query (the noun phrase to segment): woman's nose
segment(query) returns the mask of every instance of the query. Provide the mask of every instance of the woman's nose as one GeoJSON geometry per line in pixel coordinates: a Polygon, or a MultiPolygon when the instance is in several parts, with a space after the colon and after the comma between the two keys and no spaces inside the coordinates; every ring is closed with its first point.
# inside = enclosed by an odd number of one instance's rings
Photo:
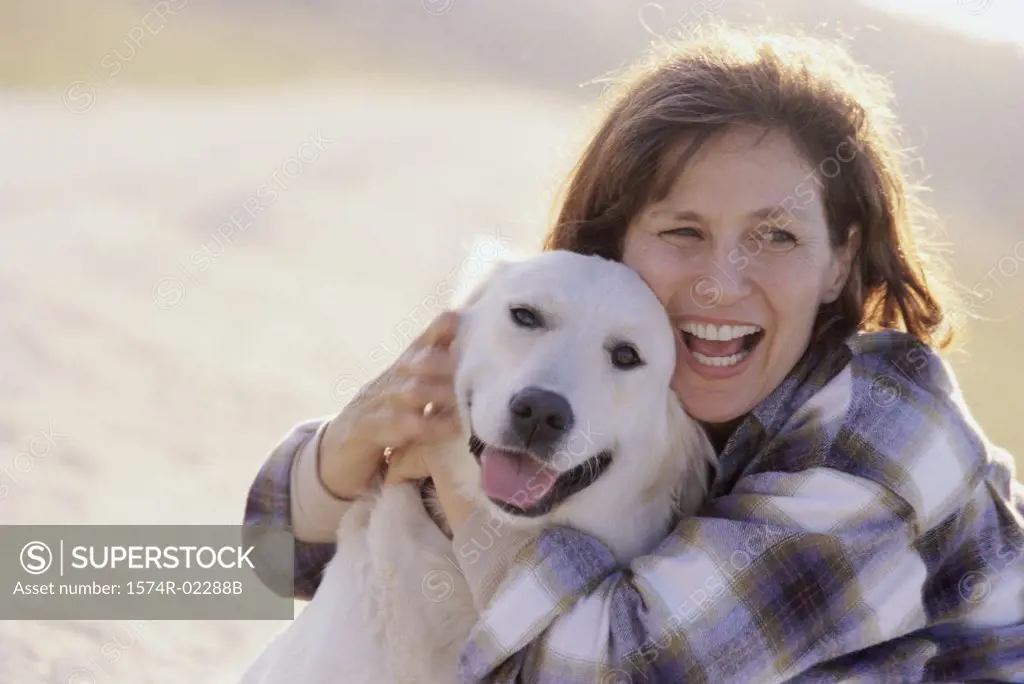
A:
{"type": "Polygon", "coordinates": [[[733,305],[748,296],[751,292],[750,277],[750,260],[740,249],[736,248],[715,255],[713,259],[705,263],[691,285],[691,298],[701,308],[725,307],[733,305]]]}

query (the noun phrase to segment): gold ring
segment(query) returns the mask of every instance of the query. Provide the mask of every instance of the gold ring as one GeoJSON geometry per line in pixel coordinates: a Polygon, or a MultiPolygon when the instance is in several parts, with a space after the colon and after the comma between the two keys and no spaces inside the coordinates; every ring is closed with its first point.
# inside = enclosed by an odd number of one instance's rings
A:
{"type": "Polygon", "coordinates": [[[383,451],[384,463],[389,465],[392,456],[394,452],[393,448],[389,446],[386,446],[383,451]]]}
{"type": "Polygon", "coordinates": [[[432,415],[435,409],[435,405],[433,401],[429,401],[424,407],[422,412],[424,417],[428,417],[432,415]]]}

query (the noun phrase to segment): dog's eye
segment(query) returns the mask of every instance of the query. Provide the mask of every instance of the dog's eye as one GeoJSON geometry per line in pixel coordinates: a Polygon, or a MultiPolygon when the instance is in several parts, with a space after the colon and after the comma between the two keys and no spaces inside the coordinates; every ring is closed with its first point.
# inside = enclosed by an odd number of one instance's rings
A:
{"type": "Polygon", "coordinates": [[[643,364],[638,352],[632,345],[626,344],[619,344],[610,350],[612,364],[617,368],[622,369],[629,369],[643,364]]]}
{"type": "Polygon", "coordinates": [[[528,328],[536,328],[541,327],[542,323],[539,315],[531,309],[524,307],[514,307],[509,310],[513,320],[518,326],[528,328]]]}

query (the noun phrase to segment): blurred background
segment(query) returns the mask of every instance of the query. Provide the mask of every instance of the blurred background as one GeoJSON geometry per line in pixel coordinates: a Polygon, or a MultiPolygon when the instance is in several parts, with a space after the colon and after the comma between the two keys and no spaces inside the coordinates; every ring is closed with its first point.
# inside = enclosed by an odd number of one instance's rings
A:
{"type": "MultiPolygon", "coordinates": [[[[960,322],[963,345],[951,358],[977,418],[993,441],[1024,457],[1020,410],[1024,370],[1017,353],[1024,345],[1024,196],[1020,166],[1024,145],[1024,6],[1016,0],[931,0],[866,3],[811,0],[595,1],[371,0],[0,0],[0,523],[235,524],[240,522],[247,488],[269,450],[297,421],[337,411],[358,385],[381,372],[437,308],[440,295],[481,264],[469,241],[483,235],[515,249],[536,249],[558,188],[607,98],[600,77],[635,60],[652,40],[686,33],[708,18],[771,23],[844,38],[857,58],[891,77],[908,138],[920,160],[911,171],[932,189],[926,198],[942,218],[950,260],[974,318],[960,322]]],[[[283,622],[0,622],[0,683],[231,682],[283,622]]]]}

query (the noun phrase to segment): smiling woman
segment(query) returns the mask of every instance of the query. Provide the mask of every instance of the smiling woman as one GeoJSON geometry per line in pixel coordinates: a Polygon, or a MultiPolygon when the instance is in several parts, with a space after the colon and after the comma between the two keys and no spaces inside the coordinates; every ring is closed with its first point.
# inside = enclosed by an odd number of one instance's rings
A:
{"type": "MultiPolygon", "coordinates": [[[[926,254],[915,243],[921,216],[909,187],[885,83],[856,65],[838,47],[798,37],[723,32],[679,45],[639,65],[569,178],[561,210],[544,246],[619,260],[641,275],[675,324],[677,361],[670,385],[687,411],[702,422],[716,444],[718,465],[708,498],[696,516],[682,516],[658,549],[623,566],[600,540],[567,526],[536,534],[505,531],[495,540],[491,518],[462,498],[447,468],[428,465],[454,536],[453,549],[482,614],[463,653],[461,675],[464,682],[576,682],[987,681],[1024,682],[1024,494],[1007,454],[989,442],[963,402],[954,376],[939,354],[949,340],[946,316],[926,254]],[[486,536],[489,551],[469,556],[486,536]]],[[[453,320],[443,318],[409,353],[421,361],[400,363],[399,377],[431,367],[434,374],[383,400],[394,423],[380,422],[383,409],[347,408],[334,419],[302,425],[277,448],[252,489],[247,522],[293,522],[299,532],[315,517],[320,529],[334,530],[346,504],[323,490],[354,496],[365,489],[384,443],[402,426],[405,443],[429,443],[446,423],[406,415],[429,401],[451,407],[450,358],[444,355],[453,320]]],[[[329,533],[299,543],[297,590],[310,596],[333,547],[329,533]]]]}
{"type": "Polygon", "coordinates": [[[737,127],[708,142],[662,198],[636,216],[623,237],[622,260],[639,272],[676,320],[680,331],[679,362],[673,383],[690,414],[710,423],[722,423],[748,412],[776,388],[807,347],[820,307],[834,303],[843,289],[857,245],[856,239],[831,240],[823,203],[814,200],[797,213],[784,208],[796,188],[813,170],[786,134],[749,127],[737,127]],[[713,285],[714,306],[694,296],[694,283],[702,280],[713,285]]]}

